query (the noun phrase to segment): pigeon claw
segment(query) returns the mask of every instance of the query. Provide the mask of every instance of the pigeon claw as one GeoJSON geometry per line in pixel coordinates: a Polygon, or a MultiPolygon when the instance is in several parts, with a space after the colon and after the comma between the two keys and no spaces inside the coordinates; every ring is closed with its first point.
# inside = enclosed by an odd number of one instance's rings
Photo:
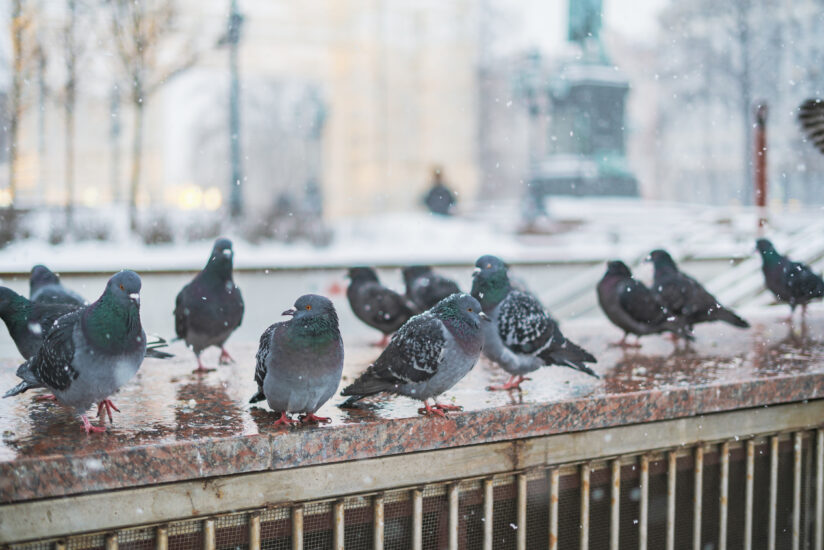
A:
{"type": "Polygon", "coordinates": [[[642,346],[640,342],[640,337],[635,343],[631,343],[627,341],[627,335],[625,334],[621,340],[609,344],[609,347],[616,347],[624,349],[631,348],[641,348],[642,346]]]}
{"type": "Polygon", "coordinates": [[[86,415],[82,415],[81,418],[83,422],[83,426],[85,431],[87,435],[90,433],[98,433],[105,432],[107,429],[103,426],[93,426],[88,419],[86,415]]]}
{"type": "Polygon", "coordinates": [[[441,404],[436,402],[433,406],[433,408],[438,409],[444,411],[459,411],[463,410],[463,407],[458,405],[441,404]]]}
{"type": "Polygon", "coordinates": [[[221,348],[221,354],[219,358],[219,364],[222,365],[234,364],[235,361],[225,348],[221,348]]]}
{"type": "Polygon", "coordinates": [[[276,427],[281,426],[290,426],[299,422],[299,421],[288,417],[286,412],[281,412],[279,418],[272,424],[276,427]]]}
{"type": "Polygon", "coordinates": [[[313,412],[308,414],[302,415],[299,417],[300,423],[329,423],[332,421],[331,418],[327,417],[316,416],[313,412]]]}
{"type": "Polygon", "coordinates": [[[486,391],[505,391],[516,390],[520,391],[522,390],[520,386],[524,381],[531,380],[531,378],[526,377],[518,375],[512,375],[509,379],[505,384],[499,385],[493,385],[487,386],[486,391]]]}
{"type": "Polygon", "coordinates": [[[424,401],[424,407],[418,408],[418,414],[425,415],[430,415],[439,416],[446,419],[446,410],[444,409],[438,408],[437,403],[434,407],[429,405],[428,401],[424,401]]]}
{"type": "Polygon", "coordinates": [[[102,420],[106,419],[103,415],[104,411],[108,416],[110,423],[113,422],[112,410],[119,412],[120,411],[113,403],[110,399],[103,399],[98,405],[98,417],[102,420]]]}

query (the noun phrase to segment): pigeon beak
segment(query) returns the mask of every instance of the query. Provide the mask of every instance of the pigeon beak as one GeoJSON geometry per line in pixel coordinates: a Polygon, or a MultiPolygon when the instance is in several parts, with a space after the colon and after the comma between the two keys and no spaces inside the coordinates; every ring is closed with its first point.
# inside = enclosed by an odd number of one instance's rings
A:
{"type": "Polygon", "coordinates": [[[647,255],[644,260],[644,262],[651,262],[652,260],[652,259],[651,255],[647,255]]]}
{"type": "Polygon", "coordinates": [[[476,276],[481,272],[481,268],[479,267],[475,267],[472,273],[473,278],[474,277],[476,276]]]}
{"type": "Polygon", "coordinates": [[[293,316],[296,312],[297,311],[296,308],[292,307],[292,308],[286,310],[282,312],[282,315],[285,316],[293,316]]]}
{"type": "Polygon", "coordinates": [[[487,316],[484,312],[480,312],[479,315],[479,317],[483,320],[487,322],[491,322],[491,320],[488,315],[487,316]]]}
{"type": "Polygon", "coordinates": [[[131,293],[130,295],[129,293],[129,298],[137,304],[139,305],[140,303],[140,297],[139,293],[131,293]]]}
{"type": "Polygon", "coordinates": [[[224,250],[223,251],[223,255],[230,258],[232,257],[233,253],[231,249],[226,249],[224,250]]]}

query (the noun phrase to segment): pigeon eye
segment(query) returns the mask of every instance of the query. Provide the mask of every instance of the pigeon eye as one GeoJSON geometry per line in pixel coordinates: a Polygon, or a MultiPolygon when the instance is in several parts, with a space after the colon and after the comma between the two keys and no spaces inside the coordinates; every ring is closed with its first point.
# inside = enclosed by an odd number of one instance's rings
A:
{"type": "Polygon", "coordinates": [[[119,285],[120,290],[125,290],[124,287],[124,285],[122,284],[119,285]]]}
{"type": "Polygon", "coordinates": [[[489,269],[491,269],[492,266],[491,263],[487,263],[489,264],[486,264],[486,268],[489,269]]]}
{"type": "Polygon", "coordinates": [[[306,305],[305,308],[306,310],[310,310],[312,309],[311,305],[306,305]]]}
{"type": "Polygon", "coordinates": [[[474,311],[473,310],[471,307],[466,311],[470,312],[474,311]]]}

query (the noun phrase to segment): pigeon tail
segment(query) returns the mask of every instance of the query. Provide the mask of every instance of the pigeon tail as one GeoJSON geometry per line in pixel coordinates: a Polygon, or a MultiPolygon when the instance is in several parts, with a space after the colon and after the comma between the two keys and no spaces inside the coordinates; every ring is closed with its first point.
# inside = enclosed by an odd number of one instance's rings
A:
{"type": "Polygon", "coordinates": [[[749,328],[750,324],[745,320],[730,310],[723,308],[719,310],[717,315],[717,319],[737,327],[742,328],[749,328]]]}
{"type": "Polygon", "coordinates": [[[567,340],[561,348],[553,350],[547,354],[542,354],[541,357],[548,363],[566,366],[585,373],[596,378],[600,378],[593,370],[587,367],[585,363],[596,363],[597,361],[594,356],[582,348],[568,340],[567,340]]]}
{"type": "Polygon", "coordinates": [[[366,396],[358,395],[352,395],[346,400],[338,405],[339,408],[357,408],[356,403],[366,396]]]}
{"type": "Polygon", "coordinates": [[[264,395],[263,388],[259,386],[258,390],[256,394],[250,398],[249,403],[256,403],[262,401],[266,399],[266,396],[264,395]]]}
{"type": "Polygon", "coordinates": [[[359,379],[342,390],[340,395],[345,396],[354,396],[358,399],[392,389],[394,384],[373,376],[371,376],[367,373],[359,379]]]}
{"type": "Polygon", "coordinates": [[[31,388],[36,387],[36,386],[25,380],[22,380],[18,385],[11,389],[6,392],[3,396],[3,398],[6,398],[14,396],[24,392],[31,388]]]}
{"type": "Polygon", "coordinates": [[[154,348],[147,348],[145,352],[145,357],[150,358],[163,359],[167,359],[175,357],[175,355],[167,352],[160,351],[154,348]]]}

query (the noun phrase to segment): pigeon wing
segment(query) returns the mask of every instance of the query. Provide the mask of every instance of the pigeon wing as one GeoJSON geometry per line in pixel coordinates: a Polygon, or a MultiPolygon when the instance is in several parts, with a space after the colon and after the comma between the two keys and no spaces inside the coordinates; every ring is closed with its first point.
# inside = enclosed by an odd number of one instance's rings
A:
{"type": "Polygon", "coordinates": [[[650,323],[654,324],[662,321],[667,317],[666,309],[657,296],[652,292],[641,282],[635,279],[630,278],[622,281],[617,285],[616,290],[619,296],[619,303],[626,313],[635,320],[642,323],[650,323]]]}
{"type": "Polygon", "coordinates": [[[556,328],[555,324],[537,299],[529,294],[512,290],[501,303],[497,319],[499,334],[505,346],[516,353],[531,354],[538,352],[551,340],[556,328]]]}
{"type": "Polygon", "coordinates": [[[81,319],[82,309],[63,316],[59,318],[45,336],[43,344],[39,352],[29,361],[29,369],[36,379],[51,388],[64,391],[79,374],[72,365],[75,351],[73,337],[74,329],[81,319]]]}

